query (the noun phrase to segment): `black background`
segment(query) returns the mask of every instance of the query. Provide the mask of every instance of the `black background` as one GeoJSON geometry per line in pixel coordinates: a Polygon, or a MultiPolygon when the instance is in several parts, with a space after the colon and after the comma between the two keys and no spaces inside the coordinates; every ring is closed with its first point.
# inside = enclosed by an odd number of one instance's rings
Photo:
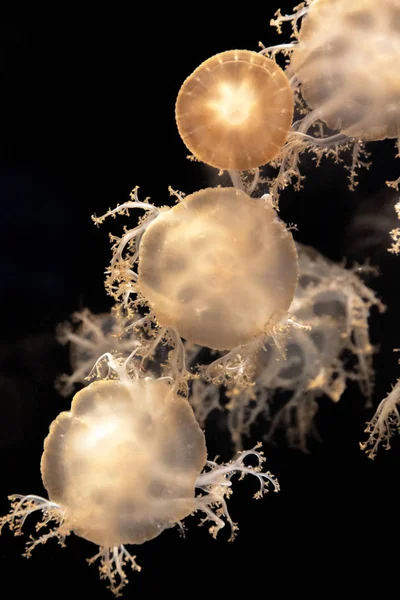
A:
{"type": "MultiPolygon", "coordinates": [[[[186,160],[187,152],[178,135],[174,119],[174,104],[181,82],[206,58],[225,49],[243,48],[256,50],[259,39],[267,45],[283,41],[268,24],[279,2],[242,5],[240,10],[228,5],[191,3],[182,8],[165,4],[159,9],[149,3],[124,8],[117,2],[106,8],[40,2],[2,6],[0,18],[0,303],[0,413],[0,514],[8,512],[7,493],[44,493],[39,468],[43,440],[53,419],[70,405],[55,392],[53,378],[69,369],[66,349],[59,346],[54,337],[56,324],[86,305],[96,313],[111,307],[103,287],[103,271],[109,260],[108,223],[97,230],[89,217],[126,200],[135,184],[157,204],[169,203],[168,185],[189,193],[216,183],[215,171],[186,160]]],[[[226,531],[215,541],[190,517],[186,541],[173,529],[134,551],[143,572],[131,575],[125,597],[184,596],[224,597],[230,594],[326,594],[337,584],[344,594],[381,580],[389,586],[393,556],[389,547],[396,538],[399,491],[400,438],[394,440],[391,452],[381,451],[373,463],[358,450],[365,421],[371,417],[355,385],[350,384],[338,405],[321,398],[318,425],[323,444],[311,443],[309,455],[280,446],[266,448],[268,466],[281,482],[282,491],[257,502],[250,498],[255,489],[251,481],[238,484],[230,504],[232,516],[241,525],[237,541],[228,545],[226,531]]],[[[370,145],[373,161],[370,171],[362,170],[357,192],[348,192],[345,169],[325,160],[318,170],[306,156],[302,168],[307,177],[303,192],[285,191],[281,201],[281,218],[298,226],[295,237],[335,260],[370,262],[380,268],[381,276],[369,282],[389,308],[384,316],[372,312],[371,340],[380,347],[375,359],[377,381],[374,405],[390,390],[400,373],[394,348],[400,346],[398,258],[388,254],[388,231],[397,225],[393,207],[397,196],[385,187],[385,180],[397,178],[400,167],[391,141],[370,145]]],[[[0,540],[0,574],[7,597],[9,584],[15,599],[31,593],[46,598],[64,596],[108,598],[112,596],[99,581],[96,566],[87,567],[84,560],[97,552],[95,546],[72,535],[63,550],[54,542],[36,550],[29,561],[21,557],[24,541],[5,530],[0,540]]],[[[208,431],[209,454],[230,458],[228,438],[217,424],[208,431]]],[[[124,219],[109,222],[114,232],[120,233],[124,219]]],[[[28,521],[25,534],[34,533],[28,521]]]]}

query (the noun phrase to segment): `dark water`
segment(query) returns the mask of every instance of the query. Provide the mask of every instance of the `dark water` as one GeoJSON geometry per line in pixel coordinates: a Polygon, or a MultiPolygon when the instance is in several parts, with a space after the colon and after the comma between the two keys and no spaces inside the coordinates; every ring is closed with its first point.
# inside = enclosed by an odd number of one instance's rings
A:
{"type": "MultiPolygon", "coordinates": [[[[77,309],[88,306],[95,312],[106,311],[111,305],[103,286],[103,273],[109,259],[108,223],[97,229],[89,217],[127,200],[130,189],[140,184],[142,197],[149,195],[156,204],[169,204],[168,185],[188,193],[215,183],[215,173],[185,159],[187,153],[176,131],[173,106],[181,82],[200,62],[215,53],[232,48],[256,49],[259,38],[268,45],[282,41],[267,26],[275,5],[221,6],[186,5],[182,8],[132,4],[129,10],[116,4],[90,10],[64,3],[5,4],[0,21],[0,80],[2,103],[0,118],[0,392],[2,415],[0,422],[1,514],[6,513],[8,493],[44,494],[39,469],[43,440],[53,419],[70,404],[54,390],[53,380],[68,369],[68,352],[54,340],[55,326],[77,309]]],[[[258,594],[327,593],[335,582],[343,583],[347,575],[357,590],[368,577],[369,565],[374,562],[396,533],[399,496],[400,436],[389,453],[382,450],[373,464],[358,449],[364,423],[370,416],[355,385],[351,384],[337,406],[321,398],[318,425],[322,443],[311,443],[309,455],[285,448],[283,442],[266,450],[268,466],[279,479],[282,491],[257,502],[250,497],[256,491],[252,481],[239,483],[230,504],[232,517],[241,525],[237,541],[229,545],[224,530],[216,542],[190,517],[185,541],[176,529],[134,550],[143,573],[131,575],[125,597],[187,597],[200,592],[206,598],[237,596],[237,592],[258,594]]],[[[389,308],[384,317],[374,313],[371,320],[372,342],[381,346],[375,358],[377,381],[375,404],[390,390],[400,373],[394,348],[400,345],[400,289],[398,281],[400,258],[387,254],[388,230],[396,226],[392,206],[396,198],[385,189],[384,181],[398,176],[392,143],[372,144],[374,167],[362,172],[356,193],[348,193],[344,169],[325,160],[318,171],[309,158],[304,159],[305,189],[297,194],[289,191],[282,196],[281,217],[299,227],[295,237],[333,259],[364,262],[368,258],[381,269],[381,276],[371,282],[389,308]]],[[[111,598],[94,566],[88,567],[84,560],[98,551],[94,545],[72,536],[63,550],[53,541],[36,550],[29,562],[21,557],[24,538],[14,538],[6,529],[0,540],[0,572],[5,591],[12,583],[14,598],[26,598],[29,593],[46,598],[62,596],[111,598]]],[[[229,458],[230,448],[222,417],[212,422],[208,434],[209,454],[229,458]]],[[[120,234],[124,220],[110,222],[114,232],[120,234]]],[[[32,524],[26,523],[26,537],[34,532],[32,524]]]]}

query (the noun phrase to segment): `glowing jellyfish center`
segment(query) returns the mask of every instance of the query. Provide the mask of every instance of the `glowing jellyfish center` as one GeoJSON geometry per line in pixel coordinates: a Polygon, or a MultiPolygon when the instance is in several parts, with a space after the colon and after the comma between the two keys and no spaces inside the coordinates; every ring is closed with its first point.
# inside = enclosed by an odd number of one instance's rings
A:
{"type": "Polygon", "coordinates": [[[292,121],[294,104],[293,95],[287,77],[281,68],[273,61],[255,52],[235,50],[221,53],[212,57],[200,65],[184,82],[178,94],[176,105],[176,120],[179,132],[185,144],[198,159],[220,169],[242,170],[255,168],[271,160],[277,155],[284,144],[292,121]]]}
{"type": "Polygon", "coordinates": [[[219,90],[219,98],[209,102],[209,106],[217,112],[223,120],[232,125],[241,126],[245,125],[249,118],[252,110],[256,105],[254,94],[244,82],[237,86],[226,83],[221,83],[219,90]]]}

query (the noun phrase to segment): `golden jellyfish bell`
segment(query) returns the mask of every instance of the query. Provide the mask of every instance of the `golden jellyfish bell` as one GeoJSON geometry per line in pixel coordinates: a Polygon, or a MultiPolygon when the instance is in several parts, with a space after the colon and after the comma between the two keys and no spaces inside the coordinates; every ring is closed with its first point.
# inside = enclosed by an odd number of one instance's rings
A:
{"type": "Polygon", "coordinates": [[[185,80],[178,94],[176,105],[176,121],[180,136],[188,148],[196,158],[219,169],[236,170],[252,169],[271,161],[278,153],[284,144],[292,122],[294,106],[293,94],[286,76],[282,69],[273,61],[256,52],[244,50],[232,50],[215,55],[204,62],[185,80]]]}

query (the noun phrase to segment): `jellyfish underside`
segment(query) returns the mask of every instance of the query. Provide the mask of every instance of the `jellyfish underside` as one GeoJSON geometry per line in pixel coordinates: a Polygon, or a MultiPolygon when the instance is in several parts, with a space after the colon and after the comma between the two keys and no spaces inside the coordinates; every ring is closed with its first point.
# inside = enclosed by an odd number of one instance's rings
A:
{"type": "Polygon", "coordinates": [[[292,122],[294,101],[287,77],[275,62],[257,53],[243,50],[235,50],[221,53],[212,57],[203,63],[186,79],[179,92],[176,104],[176,119],[179,132],[184,142],[191,152],[200,160],[219,169],[238,170],[252,169],[262,165],[273,159],[283,146],[292,122]]]}
{"type": "MultiPolygon", "coordinates": [[[[316,0],[310,6],[301,26],[297,45],[293,52],[290,68],[300,82],[302,95],[309,107],[313,109],[314,119],[324,121],[330,128],[348,136],[366,141],[375,141],[387,138],[400,138],[400,75],[397,67],[400,57],[400,6],[396,0],[386,0],[378,3],[371,0],[354,0],[350,2],[343,0],[316,0]]],[[[305,121],[308,129],[312,120],[308,117],[305,121]]]]}
{"type": "Polygon", "coordinates": [[[41,466],[43,481],[51,501],[62,507],[65,513],[64,527],[102,547],[114,547],[123,544],[140,544],[155,537],[165,529],[173,526],[195,509],[194,490],[196,478],[205,464],[206,456],[204,437],[186,400],[176,395],[164,380],[135,380],[128,386],[117,381],[107,380],[95,382],[75,395],[70,412],[61,413],[53,423],[46,441],[41,466]]]}
{"type": "Polygon", "coordinates": [[[235,188],[205,189],[188,197],[172,209],[161,214],[150,225],[143,236],[140,249],[138,288],[153,310],[160,325],[174,328],[185,340],[214,349],[226,350],[248,342],[258,336],[270,334],[273,327],[286,315],[293,297],[297,279],[297,256],[292,236],[271,206],[259,199],[253,199],[235,188]]]}

